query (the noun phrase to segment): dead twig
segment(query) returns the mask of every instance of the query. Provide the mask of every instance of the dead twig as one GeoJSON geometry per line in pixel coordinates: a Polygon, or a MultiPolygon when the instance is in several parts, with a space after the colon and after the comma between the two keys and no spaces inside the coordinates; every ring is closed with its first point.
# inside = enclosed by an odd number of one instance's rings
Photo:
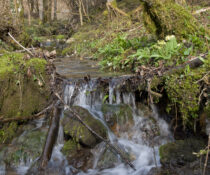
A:
{"type": "MultiPolygon", "coordinates": [[[[196,81],[196,83],[198,83],[204,80],[210,73],[210,71],[206,73],[200,80],[196,81]]],[[[208,83],[207,82],[207,84],[208,84],[208,83]]]]}
{"type": "Polygon", "coordinates": [[[203,8],[192,13],[195,14],[199,14],[207,11],[210,10],[210,7],[206,7],[208,8],[203,8]]]}
{"type": "Polygon", "coordinates": [[[17,44],[23,49],[28,52],[31,56],[35,56],[34,55],[31,51],[20,44],[8,31],[8,34],[15,42],[17,44]]]}
{"type": "Polygon", "coordinates": [[[208,146],[206,156],[204,167],[203,174],[204,175],[206,174],[206,169],[208,161],[209,152],[210,144],[210,135],[209,133],[208,142],[208,146]]]}

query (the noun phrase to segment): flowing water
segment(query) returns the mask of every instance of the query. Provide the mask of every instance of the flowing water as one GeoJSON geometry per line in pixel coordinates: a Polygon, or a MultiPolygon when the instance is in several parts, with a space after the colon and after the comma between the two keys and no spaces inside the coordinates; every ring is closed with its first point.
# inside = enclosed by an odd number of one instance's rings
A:
{"type": "Polygon", "coordinates": [[[94,155],[94,163],[93,168],[88,170],[88,172],[81,172],[77,175],[140,175],[146,175],[152,167],[160,166],[159,155],[158,150],[159,146],[171,140],[172,138],[168,125],[164,120],[159,117],[156,107],[152,105],[152,113],[153,119],[155,119],[157,123],[156,124],[159,129],[160,134],[153,138],[154,142],[152,147],[149,143],[151,138],[145,138],[144,128],[151,129],[151,121],[148,116],[144,116],[141,107],[138,107],[136,103],[135,94],[132,92],[123,92],[118,89],[118,80],[114,78],[110,80],[108,88],[109,88],[109,98],[108,103],[113,105],[120,104],[128,104],[132,109],[133,113],[134,125],[130,128],[116,136],[107,126],[105,120],[101,111],[101,107],[104,102],[105,95],[103,91],[100,91],[96,80],[92,80],[87,83],[82,83],[78,86],[76,82],[66,85],[64,94],[65,102],[70,105],[77,105],[82,107],[88,109],[91,114],[96,118],[100,120],[108,129],[109,134],[109,139],[111,143],[116,144],[116,142],[134,157],[135,160],[132,162],[137,170],[135,171],[121,161],[119,157],[118,158],[119,160],[115,167],[107,169],[101,170],[96,169],[98,161],[103,152],[105,148],[103,143],[98,146],[94,149],[92,151],[94,155]]]}
{"type": "MultiPolygon", "coordinates": [[[[94,117],[102,122],[107,129],[110,142],[114,145],[118,145],[133,158],[131,160],[137,171],[135,171],[122,161],[119,155],[115,154],[117,161],[112,163],[114,165],[104,169],[98,168],[99,162],[106,148],[105,144],[103,142],[99,144],[94,148],[91,151],[93,155],[93,166],[85,172],[81,170],[76,170],[73,166],[69,165],[66,157],[62,154],[61,150],[64,144],[64,134],[62,125],[60,125],[57,142],[53,150],[52,156],[48,166],[49,172],[46,174],[65,175],[70,175],[76,172],[77,175],[147,175],[150,169],[156,166],[160,166],[159,149],[160,145],[170,141],[173,139],[168,125],[159,115],[155,105],[151,106],[150,115],[145,112],[145,108],[140,104],[136,102],[137,100],[134,92],[125,91],[121,88],[119,88],[120,78],[107,78],[104,86],[98,79],[93,79],[84,81],[75,76],[75,79],[69,80],[64,87],[64,100],[68,105],[73,106],[75,105],[80,106],[88,110],[94,117]],[[133,125],[121,131],[117,128],[115,133],[108,126],[104,118],[102,110],[103,104],[109,104],[115,106],[115,105],[124,104],[129,105],[132,110],[133,125]],[[153,132],[153,128],[158,128],[158,133],[160,134],[147,135],[147,132],[153,132]]],[[[16,166],[11,169],[6,168],[5,162],[0,162],[0,175],[21,175],[25,174],[32,164],[38,157],[36,159],[28,157],[27,161],[23,160],[16,166]]],[[[43,127],[46,131],[48,127],[43,120],[36,120],[34,126],[30,130],[26,130],[18,139],[24,136],[28,132],[43,130],[43,127]]],[[[62,114],[61,118],[63,118],[62,114]]],[[[1,151],[0,156],[1,158],[1,151]]]]}

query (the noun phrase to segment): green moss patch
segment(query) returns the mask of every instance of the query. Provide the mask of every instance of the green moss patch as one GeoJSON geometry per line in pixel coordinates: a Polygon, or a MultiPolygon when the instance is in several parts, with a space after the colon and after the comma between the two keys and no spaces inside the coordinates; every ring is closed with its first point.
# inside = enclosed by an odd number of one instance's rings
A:
{"type": "Polygon", "coordinates": [[[46,105],[50,94],[48,85],[49,79],[45,71],[47,63],[47,61],[43,59],[39,58],[33,58],[29,59],[24,56],[24,54],[10,53],[11,54],[6,54],[0,57],[0,94],[1,92],[0,101],[0,116],[8,117],[25,116],[30,116],[35,113],[41,111],[46,105]]]}
{"type": "Polygon", "coordinates": [[[200,32],[198,23],[188,10],[171,0],[149,0],[143,3],[144,9],[144,21],[145,25],[150,32],[154,33],[160,38],[165,38],[165,36],[170,35],[172,34],[177,36],[179,38],[185,38],[190,34],[196,34],[200,32]]]}
{"type": "MultiPolygon", "coordinates": [[[[173,109],[175,109],[178,113],[177,115],[181,114],[182,121],[184,126],[186,125],[193,126],[195,121],[198,119],[201,102],[200,96],[201,92],[201,86],[198,81],[199,80],[207,73],[210,68],[210,59],[208,58],[205,62],[203,66],[199,68],[190,70],[187,66],[184,71],[172,75],[168,77],[166,77],[165,87],[170,101],[167,108],[168,112],[172,110],[173,109]]],[[[208,104],[205,108],[205,110],[209,111],[208,104]]]]}

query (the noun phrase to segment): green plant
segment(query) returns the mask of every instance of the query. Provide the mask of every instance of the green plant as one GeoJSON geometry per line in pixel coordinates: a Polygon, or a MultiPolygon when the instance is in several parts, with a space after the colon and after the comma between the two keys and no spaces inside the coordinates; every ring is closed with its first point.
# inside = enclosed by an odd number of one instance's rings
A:
{"type": "Polygon", "coordinates": [[[153,62],[157,62],[160,60],[169,60],[173,57],[172,56],[176,55],[181,47],[181,45],[177,43],[175,36],[171,35],[173,36],[167,36],[165,40],[161,40],[159,41],[155,44],[149,47],[146,47],[142,49],[138,49],[136,53],[130,56],[130,58],[136,58],[138,62],[139,62],[142,64],[147,64],[153,62]]]}

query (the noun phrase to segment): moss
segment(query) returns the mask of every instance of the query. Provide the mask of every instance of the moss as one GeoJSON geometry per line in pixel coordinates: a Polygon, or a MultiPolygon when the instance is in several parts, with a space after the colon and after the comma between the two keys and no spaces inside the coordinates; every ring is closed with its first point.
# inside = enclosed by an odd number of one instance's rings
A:
{"type": "Polygon", "coordinates": [[[33,130],[28,132],[23,135],[19,136],[14,142],[15,146],[15,149],[11,147],[8,147],[8,150],[5,155],[4,160],[5,162],[10,164],[10,166],[12,166],[19,165],[22,160],[24,163],[28,163],[30,161],[34,160],[41,155],[43,146],[44,146],[47,130],[33,130]]]}
{"type": "Polygon", "coordinates": [[[13,123],[5,124],[4,126],[1,130],[0,128],[0,144],[5,143],[3,144],[8,143],[10,142],[12,138],[16,136],[17,127],[18,127],[16,122],[11,122],[13,123]]]}
{"type": "Polygon", "coordinates": [[[26,68],[30,68],[29,67],[34,69],[36,71],[40,73],[45,73],[45,69],[47,64],[47,61],[43,59],[37,58],[33,58],[29,60],[26,62],[26,68]]]}
{"type": "Polygon", "coordinates": [[[10,54],[6,54],[0,57],[0,94],[1,92],[0,101],[0,115],[7,117],[13,117],[22,115],[23,116],[31,116],[32,114],[37,112],[44,108],[46,104],[49,97],[49,90],[47,86],[49,79],[45,71],[46,66],[47,64],[46,60],[38,58],[25,59],[23,54],[12,53],[10,54]]]}
{"type": "Polygon", "coordinates": [[[61,40],[66,39],[66,36],[64,35],[55,35],[52,37],[58,40],[61,40]]]}
{"type": "MultiPolygon", "coordinates": [[[[69,112],[67,110],[64,114],[65,116],[63,122],[62,122],[64,126],[64,131],[65,135],[70,136],[74,141],[83,144],[81,145],[85,145],[88,147],[94,147],[100,140],[96,137],[80,122],[69,112]]],[[[102,123],[98,120],[93,117],[87,110],[81,107],[76,106],[72,108],[81,116],[81,117],[84,123],[87,125],[101,136],[104,138],[106,138],[107,134],[106,129],[102,123]]]]}
{"type": "Polygon", "coordinates": [[[143,3],[144,9],[144,22],[146,27],[150,32],[154,32],[159,38],[164,38],[168,35],[174,34],[175,35],[179,38],[186,38],[188,34],[197,34],[199,31],[199,27],[198,23],[195,18],[191,15],[189,11],[183,7],[179,5],[172,0],[150,0],[143,3]]]}
{"type": "Polygon", "coordinates": [[[185,140],[178,140],[174,142],[165,144],[166,145],[162,145],[159,149],[160,160],[164,167],[171,166],[175,166],[179,165],[180,162],[182,162],[182,166],[194,161],[197,159],[196,155],[193,154],[193,152],[198,152],[205,147],[205,141],[200,139],[193,138],[189,138],[185,140]]]}
{"type": "Polygon", "coordinates": [[[199,112],[200,107],[199,103],[200,103],[199,99],[200,91],[200,85],[196,82],[199,80],[207,73],[210,68],[210,59],[208,59],[202,67],[195,69],[190,70],[187,66],[184,71],[185,72],[180,72],[172,75],[168,77],[166,77],[165,87],[167,92],[168,97],[170,101],[167,109],[169,113],[173,108],[177,112],[181,114],[181,118],[183,122],[183,126],[189,125],[188,126],[192,127],[195,121],[197,120],[199,112]]]}
{"type": "Polygon", "coordinates": [[[62,153],[63,151],[64,155],[74,154],[78,151],[76,150],[79,149],[79,144],[73,140],[69,140],[65,142],[63,148],[62,149],[62,153]]]}

